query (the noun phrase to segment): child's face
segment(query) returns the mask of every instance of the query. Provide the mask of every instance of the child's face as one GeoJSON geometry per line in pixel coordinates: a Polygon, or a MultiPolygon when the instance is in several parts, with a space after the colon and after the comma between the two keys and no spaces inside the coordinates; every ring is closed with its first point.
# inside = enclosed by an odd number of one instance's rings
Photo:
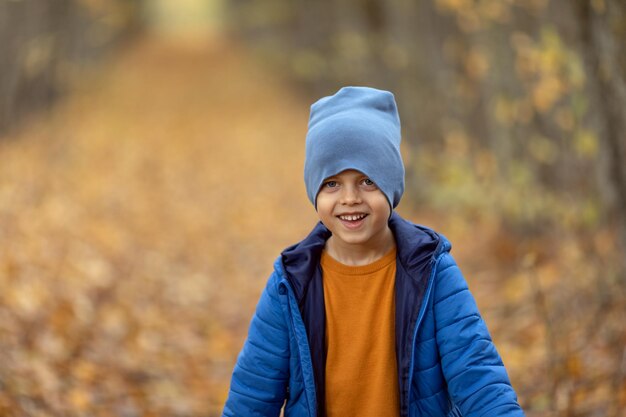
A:
{"type": "Polygon", "coordinates": [[[317,211],[321,221],[332,233],[332,237],[340,244],[357,249],[357,246],[364,249],[376,249],[376,245],[381,245],[388,236],[388,220],[391,213],[391,209],[387,199],[380,189],[364,174],[355,170],[346,170],[325,180],[317,196],[317,211]]]}

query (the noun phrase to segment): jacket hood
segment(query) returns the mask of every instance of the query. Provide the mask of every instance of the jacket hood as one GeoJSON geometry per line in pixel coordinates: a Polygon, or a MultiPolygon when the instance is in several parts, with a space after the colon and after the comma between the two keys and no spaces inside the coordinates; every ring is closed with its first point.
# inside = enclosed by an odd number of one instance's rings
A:
{"type": "MultiPolygon", "coordinates": [[[[319,267],[319,261],[326,242],[332,233],[319,221],[311,232],[300,242],[285,249],[281,254],[276,266],[284,274],[291,285],[297,300],[300,304],[306,295],[308,285],[319,267]]],[[[398,260],[407,271],[414,271],[420,269],[429,260],[445,251],[450,251],[451,245],[445,237],[426,227],[414,224],[404,219],[394,211],[389,220],[389,226],[392,231],[396,241],[398,260]]]]}
{"type": "Polygon", "coordinates": [[[279,260],[286,277],[292,287],[299,305],[305,296],[308,285],[319,266],[319,261],[326,242],[332,233],[324,226],[322,222],[318,222],[308,236],[298,243],[289,247],[282,252],[279,260]]]}

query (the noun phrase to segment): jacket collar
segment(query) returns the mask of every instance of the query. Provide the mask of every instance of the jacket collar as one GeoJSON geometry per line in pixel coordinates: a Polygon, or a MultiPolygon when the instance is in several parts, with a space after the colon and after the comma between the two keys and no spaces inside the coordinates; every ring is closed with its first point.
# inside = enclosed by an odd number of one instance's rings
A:
{"type": "MultiPolygon", "coordinates": [[[[397,245],[398,260],[411,277],[418,277],[412,271],[420,270],[426,261],[444,250],[450,250],[450,245],[445,238],[428,228],[414,224],[404,219],[394,211],[389,219],[389,226],[395,238],[397,245]]],[[[287,248],[281,253],[282,266],[287,279],[291,285],[297,300],[300,305],[305,297],[308,285],[315,274],[327,239],[331,236],[331,232],[319,221],[308,236],[298,243],[287,248]]]]}
{"type": "Polygon", "coordinates": [[[326,242],[332,233],[324,226],[322,222],[318,222],[308,236],[298,243],[287,248],[281,254],[282,265],[287,279],[293,289],[296,298],[300,306],[306,294],[307,287],[314,276],[318,267],[320,258],[326,242]]]}

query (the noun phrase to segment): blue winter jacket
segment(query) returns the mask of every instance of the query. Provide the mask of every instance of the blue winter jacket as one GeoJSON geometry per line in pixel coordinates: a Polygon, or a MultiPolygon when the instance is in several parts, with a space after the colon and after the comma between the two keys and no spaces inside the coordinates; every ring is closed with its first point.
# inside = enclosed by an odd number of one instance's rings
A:
{"type": "MultiPolygon", "coordinates": [[[[400,395],[400,417],[437,416],[523,416],[505,369],[460,270],[449,253],[451,246],[444,237],[427,228],[410,223],[394,213],[388,222],[397,242],[396,287],[396,350],[400,395]]],[[[275,263],[274,270],[261,297],[251,323],[248,336],[234,369],[229,395],[222,416],[279,416],[282,406],[286,417],[324,417],[325,321],[322,275],[319,258],[330,233],[320,222],[303,241],[286,249],[275,263]]]]}

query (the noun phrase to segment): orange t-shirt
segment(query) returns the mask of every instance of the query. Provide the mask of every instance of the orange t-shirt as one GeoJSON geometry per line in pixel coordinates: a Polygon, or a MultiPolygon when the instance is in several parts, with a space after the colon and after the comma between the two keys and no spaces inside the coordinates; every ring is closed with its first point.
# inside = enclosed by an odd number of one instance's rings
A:
{"type": "Polygon", "coordinates": [[[396,248],[372,264],[361,266],[348,266],[337,261],[324,251],[321,258],[326,316],[326,346],[327,350],[325,389],[327,417],[399,417],[399,394],[395,348],[395,294],[396,248]]]}

